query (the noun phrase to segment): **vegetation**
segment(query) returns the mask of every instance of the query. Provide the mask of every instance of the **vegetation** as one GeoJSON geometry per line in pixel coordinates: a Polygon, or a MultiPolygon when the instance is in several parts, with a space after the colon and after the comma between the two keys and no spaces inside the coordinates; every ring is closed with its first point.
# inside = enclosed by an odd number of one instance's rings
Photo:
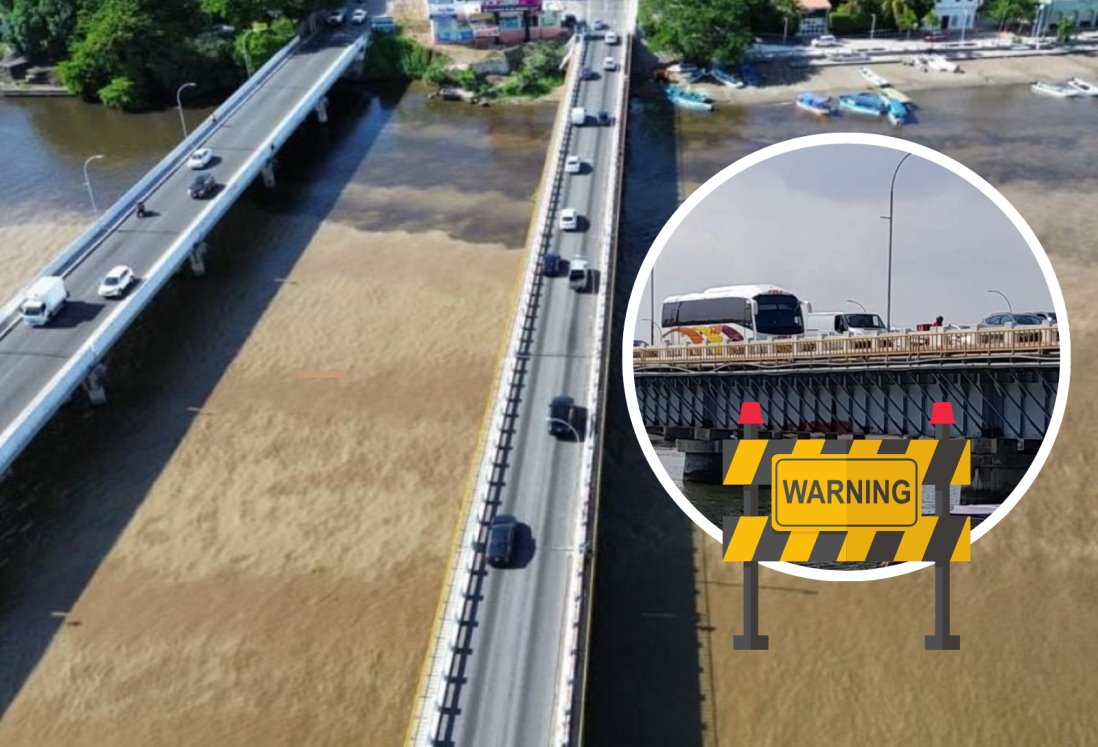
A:
{"type": "Polygon", "coordinates": [[[59,71],[66,86],[86,99],[130,111],[171,102],[180,83],[198,81],[192,100],[215,100],[238,85],[245,71],[245,43],[253,72],[293,36],[299,19],[330,4],[325,0],[69,0],[0,0],[0,14],[9,26],[9,40],[16,50],[38,62],[60,60],[59,71]]]}
{"type": "Polygon", "coordinates": [[[432,54],[431,50],[419,44],[415,40],[400,33],[393,34],[375,34],[364,67],[364,74],[367,79],[392,79],[413,80],[425,77],[432,65],[432,54]]]}
{"type": "Polygon", "coordinates": [[[752,38],[752,7],[759,4],[759,0],[641,0],[638,16],[638,26],[655,51],[671,51],[692,62],[705,63],[712,59],[734,62],[741,60],[752,38]]]}
{"type": "Polygon", "coordinates": [[[1056,33],[1056,38],[1059,43],[1064,44],[1070,42],[1074,35],[1075,31],[1075,23],[1073,19],[1065,16],[1060,21],[1057,26],[1056,33]]]}
{"type": "Polygon", "coordinates": [[[1015,22],[1019,31],[1024,22],[1033,20],[1036,14],[1038,6],[1038,0],[993,0],[987,11],[990,17],[999,22],[999,30],[1004,31],[1010,22],[1015,22]]]}
{"type": "Polygon", "coordinates": [[[534,97],[545,95],[564,81],[564,75],[560,68],[563,57],[563,48],[559,43],[546,41],[529,43],[524,49],[525,53],[520,67],[511,74],[498,88],[498,94],[505,96],[534,97]]]}

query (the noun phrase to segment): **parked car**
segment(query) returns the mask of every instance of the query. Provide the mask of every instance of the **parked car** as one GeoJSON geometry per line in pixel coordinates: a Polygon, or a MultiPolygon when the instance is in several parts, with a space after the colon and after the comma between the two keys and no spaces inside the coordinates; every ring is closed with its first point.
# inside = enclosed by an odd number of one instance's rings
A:
{"type": "Polygon", "coordinates": [[[498,514],[491,520],[486,551],[486,559],[489,564],[495,567],[505,567],[513,561],[514,553],[515,537],[518,523],[514,516],[504,514],[498,514]]]}
{"type": "Polygon", "coordinates": [[[564,208],[561,212],[559,220],[559,226],[561,230],[569,231],[578,229],[579,218],[578,213],[575,208],[564,208]]]}
{"type": "Polygon", "coordinates": [[[619,36],[615,32],[611,31],[607,31],[604,38],[606,44],[611,45],[616,45],[619,41],[619,36]]]}
{"type": "Polygon", "coordinates": [[[573,397],[560,395],[552,399],[549,405],[548,422],[548,429],[550,434],[557,437],[575,437],[576,431],[574,424],[575,414],[575,405],[573,397]]]}
{"type": "Polygon", "coordinates": [[[112,268],[102,280],[98,289],[98,295],[105,298],[118,298],[124,296],[136,279],[132,269],[125,265],[119,265],[112,268]]]}
{"type": "Polygon", "coordinates": [[[331,26],[339,26],[343,24],[345,20],[345,13],[341,9],[330,13],[327,19],[327,23],[331,26]]]}
{"type": "Polygon", "coordinates": [[[581,173],[583,165],[582,159],[577,155],[569,155],[566,159],[564,172],[571,174],[577,174],[581,173]]]}
{"type": "Polygon", "coordinates": [[[1019,325],[1039,325],[1045,322],[1039,315],[1030,313],[1004,313],[990,315],[979,323],[985,326],[1004,326],[1008,324],[1019,325]]]}
{"type": "Polygon", "coordinates": [[[1057,323],[1057,319],[1056,312],[1052,311],[1040,311],[1038,312],[1029,312],[1034,315],[1039,317],[1046,322],[1053,323],[1053,324],[1057,323]]]}
{"type": "Polygon", "coordinates": [[[192,153],[187,162],[187,166],[191,169],[198,170],[206,168],[212,162],[213,156],[211,148],[200,148],[192,153]]]}
{"type": "Polygon", "coordinates": [[[613,121],[608,111],[603,110],[598,113],[597,117],[597,121],[598,125],[604,126],[611,125],[613,121]]]}
{"type": "Polygon", "coordinates": [[[811,46],[817,48],[834,47],[841,46],[841,42],[834,36],[829,34],[824,34],[814,38],[811,42],[811,46]]]}
{"type": "Polygon", "coordinates": [[[351,20],[352,24],[359,25],[365,23],[368,17],[366,9],[358,9],[354,10],[351,16],[351,20]]]}
{"type": "Polygon", "coordinates": [[[607,56],[603,63],[603,69],[606,71],[613,71],[617,70],[617,63],[614,57],[607,56]]]}
{"type": "Polygon", "coordinates": [[[950,36],[948,31],[942,30],[934,30],[936,31],[931,31],[923,35],[923,41],[928,42],[945,42],[949,40],[950,36]]]}
{"type": "Polygon", "coordinates": [[[216,180],[212,174],[206,173],[197,176],[190,186],[188,191],[190,196],[197,199],[206,197],[212,193],[216,186],[216,180]]]}

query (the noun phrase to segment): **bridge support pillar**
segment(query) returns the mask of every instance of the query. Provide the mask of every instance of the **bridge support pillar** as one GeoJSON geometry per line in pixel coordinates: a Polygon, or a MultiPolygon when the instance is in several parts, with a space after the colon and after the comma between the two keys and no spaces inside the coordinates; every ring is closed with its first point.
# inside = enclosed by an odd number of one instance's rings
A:
{"type": "Polygon", "coordinates": [[[703,483],[718,484],[722,483],[722,458],[720,441],[707,441],[683,439],[676,442],[677,450],[684,453],[683,480],[703,483]]]}
{"type": "Polygon", "coordinates": [[[327,109],[328,99],[326,96],[322,96],[318,101],[315,107],[319,123],[328,123],[328,114],[327,109]]]}
{"type": "Polygon", "coordinates": [[[274,169],[275,164],[273,159],[266,162],[261,172],[265,187],[272,188],[276,186],[275,172],[274,169]]]}
{"type": "Polygon", "coordinates": [[[973,439],[971,456],[973,473],[971,486],[962,486],[959,501],[961,505],[992,503],[1002,503],[1020,481],[1032,463],[1035,456],[1034,452],[1027,453],[1019,450],[1019,441],[1012,439],[973,439]]]}
{"type": "Polygon", "coordinates": [[[90,402],[93,406],[97,406],[105,404],[107,400],[105,386],[107,367],[104,363],[99,363],[94,366],[84,381],[82,385],[88,396],[90,402]]]}
{"type": "Polygon", "coordinates": [[[208,248],[207,243],[205,241],[197,243],[189,256],[189,258],[192,274],[197,277],[203,277],[206,273],[206,269],[205,260],[208,248]]]}

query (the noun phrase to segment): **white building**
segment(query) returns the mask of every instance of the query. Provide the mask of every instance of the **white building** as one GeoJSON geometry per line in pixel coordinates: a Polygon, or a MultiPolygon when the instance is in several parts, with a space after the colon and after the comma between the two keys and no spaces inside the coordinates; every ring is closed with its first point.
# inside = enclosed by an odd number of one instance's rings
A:
{"type": "Polygon", "coordinates": [[[936,0],[933,11],[939,20],[939,29],[950,31],[966,29],[970,30],[974,28],[977,14],[981,4],[981,0],[936,0]]]}

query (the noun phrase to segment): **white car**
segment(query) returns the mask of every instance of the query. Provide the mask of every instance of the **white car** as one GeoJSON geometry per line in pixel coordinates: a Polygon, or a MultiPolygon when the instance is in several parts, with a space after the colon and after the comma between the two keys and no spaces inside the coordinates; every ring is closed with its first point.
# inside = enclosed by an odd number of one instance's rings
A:
{"type": "Polygon", "coordinates": [[[136,280],[132,269],[124,265],[119,265],[112,268],[103,279],[98,289],[98,295],[105,298],[118,298],[123,296],[136,280]]]}
{"type": "Polygon", "coordinates": [[[345,15],[344,11],[333,11],[327,18],[327,23],[331,26],[339,26],[343,24],[345,20],[345,15]]]}
{"type": "Polygon", "coordinates": [[[615,71],[617,68],[617,64],[616,60],[612,57],[606,57],[603,64],[603,69],[606,71],[615,71]]]}
{"type": "Polygon", "coordinates": [[[612,31],[607,31],[604,37],[606,44],[610,45],[614,45],[618,43],[619,39],[618,35],[612,31]]]}
{"type": "Polygon", "coordinates": [[[834,47],[840,46],[841,44],[835,36],[827,34],[816,37],[811,41],[811,46],[815,48],[834,47]]]}
{"type": "Polygon", "coordinates": [[[202,148],[193,152],[186,163],[190,169],[198,170],[206,168],[212,162],[213,156],[211,148],[202,148]]]}
{"type": "Polygon", "coordinates": [[[566,158],[565,167],[565,172],[571,174],[577,174],[581,173],[583,165],[581,158],[577,155],[570,155],[566,158]]]}
{"type": "Polygon", "coordinates": [[[561,212],[559,222],[560,229],[565,231],[576,230],[578,226],[578,212],[573,208],[564,208],[561,212]]]}
{"type": "Polygon", "coordinates": [[[364,23],[367,19],[367,11],[361,8],[354,11],[351,16],[351,20],[352,24],[360,25],[364,23]]]}

